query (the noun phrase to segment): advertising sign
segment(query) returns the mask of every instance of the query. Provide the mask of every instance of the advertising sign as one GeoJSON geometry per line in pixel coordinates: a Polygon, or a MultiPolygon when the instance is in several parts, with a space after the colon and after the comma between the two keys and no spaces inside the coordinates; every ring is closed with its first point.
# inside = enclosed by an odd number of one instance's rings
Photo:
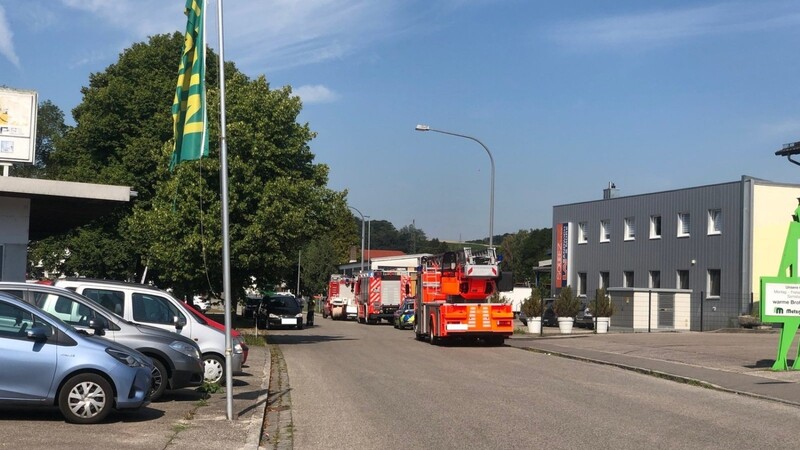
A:
{"type": "Polygon", "coordinates": [[[556,228],[556,243],[555,272],[555,287],[560,288],[566,287],[568,284],[568,272],[569,240],[569,223],[561,223],[556,228]]]}
{"type": "Polygon", "coordinates": [[[15,90],[0,87],[0,163],[18,163],[23,162],[32,163],[34,159],[36,135],[36,122],[38,103],[36,92],[15,90]]]}
{"type": "Polygon", "coordinates": [[[800,282],[797,278],[779,277],[761,277],[762,292],[761,318],[763,322],[772,323],[777,323],[784,322],[786,318],[800,318],[800,282]]]}

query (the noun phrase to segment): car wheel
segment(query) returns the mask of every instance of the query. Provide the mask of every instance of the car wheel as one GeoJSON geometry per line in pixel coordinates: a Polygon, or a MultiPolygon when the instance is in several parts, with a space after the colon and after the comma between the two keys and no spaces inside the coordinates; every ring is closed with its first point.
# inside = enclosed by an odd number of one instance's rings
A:
{"type": "Polygon", "coordinates": [[[167,385],[167,371],[164,365],[158,360],[154,358],[151,358],[154,366],[152,373],[152,382],[150,392],[150,398],[152,402],[156,400],[165,392],[167,385]]]}
{"type": "Polygon", "coordinates": [[[222,358],[216,355],[203,355],[204,373],[204,381],[211,383],[219,383],[224,377],[225,364],[222,358]]]}
{"type": "Polygon", "coordinates": [[[110,412],[114,403],[112,387],[107,380],[98,374],[90,373],[83,373],[71,378],[63,385],[58,398],[58,405],[67,422],[81,424],[92,424],[102,421],[110,412]]]}

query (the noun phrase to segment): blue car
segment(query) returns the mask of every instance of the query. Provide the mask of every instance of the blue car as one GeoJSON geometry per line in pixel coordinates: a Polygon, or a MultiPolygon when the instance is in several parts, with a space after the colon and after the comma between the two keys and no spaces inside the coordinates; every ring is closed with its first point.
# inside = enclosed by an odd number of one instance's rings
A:
{"type": "Polygon", "coordinates": [[[70,423],[90,424],[102,421],[113,409],[135,409],[148,404],[153,366],[149,358],[130,348],[98,336],[94,336],[79,331],[55,317],[11,295],[0,293],[0,363],[3,367],[0,383],[0,404],[27,406],[58,406],[65,419],[70,423]]]}
{"type": "Polygon", "coordinates": [[[412,328],[414,327],[415,310],[415,301],[412,297],[404,300],[403,304],[394,312],[394,317],[393,321],[394,327],[399,329],[412,328]]]}

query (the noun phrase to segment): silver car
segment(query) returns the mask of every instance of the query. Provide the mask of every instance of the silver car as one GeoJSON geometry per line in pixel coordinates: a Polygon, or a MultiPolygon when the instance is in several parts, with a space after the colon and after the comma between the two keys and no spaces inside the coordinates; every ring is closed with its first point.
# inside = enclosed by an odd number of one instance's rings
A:
{"type": "Polygon", "coordinates": [[[104,298],[99,304],[81,295],[66,289],[41,284],[0,282],[0,292],[10,294],[55,316],[75,328],[89,331],[137,350],[151,358],[153,365],[153,379],[150,400],[156,400],[168,389],[176,389],[201,385],[204,377],[204,369],[199,346],[190,339],[175,333],[152,327],[130,323],[114,313],[115,298],[104,298]]]}

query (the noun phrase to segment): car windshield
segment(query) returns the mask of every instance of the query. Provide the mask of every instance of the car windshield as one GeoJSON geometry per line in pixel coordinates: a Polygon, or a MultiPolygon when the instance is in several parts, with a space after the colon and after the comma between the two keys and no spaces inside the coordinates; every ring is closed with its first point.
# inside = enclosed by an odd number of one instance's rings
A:
{"type": "Polygon", "coordinates": [[[268,301],[270,307],[275,308],[299,308],[300,306],[297,300],[293,297],[271,297],[268,301]]]}

